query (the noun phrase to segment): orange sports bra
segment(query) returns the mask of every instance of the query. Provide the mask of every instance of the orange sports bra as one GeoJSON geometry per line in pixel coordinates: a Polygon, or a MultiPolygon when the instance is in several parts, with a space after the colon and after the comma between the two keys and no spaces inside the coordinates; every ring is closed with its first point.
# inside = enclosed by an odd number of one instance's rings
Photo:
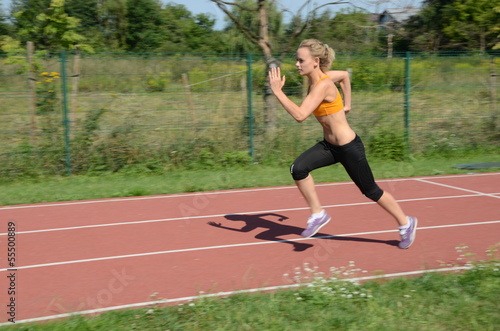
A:
{"type": "MultiPolygon", "coordinates": [[[[316,109],[313,113],[315,116],[320,117],[339,112],[344,108],[343,103],[343,101],[340,93],[338,92],[336,97],[334,101],[330,102],[323,101],[316,109]]],[[[328,78],[328,76],[324,75],[314,85],[313,87],[320,81],[325,78],[328,78]]]]}

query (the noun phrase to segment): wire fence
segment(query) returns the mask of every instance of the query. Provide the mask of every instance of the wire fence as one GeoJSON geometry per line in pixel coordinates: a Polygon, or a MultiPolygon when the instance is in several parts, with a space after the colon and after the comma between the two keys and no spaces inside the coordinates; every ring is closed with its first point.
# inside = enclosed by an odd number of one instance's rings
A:
{"type": "MultiPolygon", "coordinates": [[[[295,122],[277,103],[266,87],[264,59],[252,54],[226,57],[195,54],[98,54],[86,55],[61,53],[41,57],[31,54],[0,59],[0,173],[3,179],[35,175],[74,174],[131,169],[141,172],[163,170],[173,167],[212,167],[259,162],[289,162],[322,137],[322,130],[313,117],[300,124],[295,122]]],[[[353,97],[352,111],[348,115],[351,125],[362,138],[370,155],[393,159],[404,159],[408,153],[445,156],[472,149],[498,149],[500,145],[500,116],[498,105],[499,86],[497,80],[500,63],[499,54],[461,53],[435,54],[404,53],[389,58],[381,56],[358,54],[338,54],[333,69],[348,70],[351,74],[353,97]]],[[[289,54],[281,63],[282,72],[287,76],[286,92],[299,105],[306,92],[307,84],[295,69],[295,54],[289,54]]]]}

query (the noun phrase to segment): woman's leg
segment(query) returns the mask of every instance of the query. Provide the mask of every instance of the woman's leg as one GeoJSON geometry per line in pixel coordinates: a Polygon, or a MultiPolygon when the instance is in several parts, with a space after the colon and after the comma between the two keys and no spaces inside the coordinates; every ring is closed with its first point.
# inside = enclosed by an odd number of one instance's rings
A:
{"type": "Polygon", "coordinates": [[[314,180],[310,173],[305,179],[300,180],[296,180],[295,182],[299,190],[310,208],[312,214],[321,212],[322,210],[321,204],[315,188],[314,180]]]}
{"type": "Polygon", "coordinates": [[[398,203],[390,193],[385,191],[381,197],[376,203],[384,209],[395,218],[399,225],[400,226],[404,226],[408,224],[408,220],[405,214],[398,203]]]}
{"type": "Polygon", "coordinates": [[[324,142],[320,142],[315,145],[301,154],[291,166],[290,170],[293,178],[299,190],[311,209],[311,213],[319,213],[322,209],[315,187],[314,180],[310,172],[321,167],[327,166],[335,163],[335,161],[332,154],[327,147],[324,142]]]}
{"type": "Polygon", "coordinates": [[[391,194],[380,189],[375,181],[370,167],[367,161],[363,144],[360,138],[357,136],[351,143],[341,146],[333,146],[334,154],[338,153],[342,163],[351,178],[365,196],[376,202],[394,218],[400,226],[404,226],[408,224],[407,218],[400,206],[391,194]]]}

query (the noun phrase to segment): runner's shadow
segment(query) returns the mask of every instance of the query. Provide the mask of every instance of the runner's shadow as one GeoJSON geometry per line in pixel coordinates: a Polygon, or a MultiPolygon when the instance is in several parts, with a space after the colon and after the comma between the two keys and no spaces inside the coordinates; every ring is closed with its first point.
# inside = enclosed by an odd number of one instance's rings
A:
{"type": "Polygon", "coordinates": [[[283,224],[279,224],[265,218],[271,216],[277,217],[280,222],[289,218],[280,214],[270,213],[263,214],[254,215],[234,214],[225,215],[225,219],[233,221],[242,221],[246,224],[241,228],[234,228],[222,225],[221,223],[212,222],[208,222],[209,225],[228,230],[240,232],[249,232],[259,228],[268,229],[256,235],[255,238],[261,240],[281,242],[293,245],[295,251],[303,251],[313,246],[312,244],[300,243],[285,239],[279,238],[281,236],[292,234],[300,235],[303,229],[293,226],[283,224]]]}
{"type": "MultiPolygon", "coordinates": [[[[241,221],[246,224],[241,228],[236,228],[225,226],[220,223],[212,222],[208,222],[209,225],[228,230],[240,232],[250,232],[259,228],[268,229],[256,235],[255,238],[261,240],[281,242],[293,245],[295,251],[303,251],[313,246],[312,244],[304,243],[299,243],[294,241],[278,238],[281,236],[293,234],[299,236],[304,229],[304,228],[284,224],[280,224],[266,218],[270,216],[277,217],[279,222],[288,219],[286,216],[274,213],[266,213],[257,215],[235,214],[224,215],[226,219],[232,221],[241,221]]],[[[349,237],[335,236],[323,233],[318,233],[314,236],[322,239],[348,241],[379,243],[387,244],[396,247],[399,241],[393,240],[388,241],[356,237],[349,237]]]]}

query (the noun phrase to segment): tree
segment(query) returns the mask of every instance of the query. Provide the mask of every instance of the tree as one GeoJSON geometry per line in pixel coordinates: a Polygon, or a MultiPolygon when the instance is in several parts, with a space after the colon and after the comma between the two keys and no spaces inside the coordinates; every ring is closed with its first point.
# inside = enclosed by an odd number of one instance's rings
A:
{"type": "Polygon", "coordinates": [[[421,12],[417,15],[411,18],[405,26],[407,33],[405,37],[409,43],[411,48],[415,50],[436,51],[442,49],[467,50],[479,49],[481,50],[492,49],[498,41],[498,34],[500,30],[500,4],[498,0],[425,0],[421,12]]]}
{"type": "Polygon", "coordinates": [[[84,36],[89,44],[95,49],[101,48],[106,42],[104,35],[104,31],[102,23],[102,18],[99,12],[99,5],[104,1],[98,0],[66,0],[65,6],[65,10],[69,16],[77,18],[81,21],[76,28],[76,32],[84,36]]]}
{"type": "MultiPolygon", "coordinates": [[[[276,2],[271,0],[236,0],[232,2],[221,0],[210,0],[214,3],[221,9],[244,37],[251,43],[259,48],[266,61],[266,75],[270,68],[279,66],[280,60],[290,49],[295,43],[298,37],[302,34],[309,24],[310,16],[304,21],[300,20],[302,24],[293,29],[288,43],[281,47],[278,58],[274,56],[276,43],[273,44],[272,31],[278,32],[280,26],[273,25],[270,21],[270,12],[276,9],[276,2]],[[250,22],[256,22],[257,26],[250,24],[248,20],[242,20],[238,13],[250,14],[250,22]]],[[[273,138],[276,127],[276,100],[273,96],[267,84],[264,92],[266,132],[273,138]]],[[[311,0],[306,0],[299,11],[311,3],[311,0]]],[[[347,3],[341,0],[326,4],[326,5],[347,3]]],[[[281,22],[282,17],[278,14],[278,21],[281,22]]],[[[312,12],[324,6],[324,5],[313,9],[312,12]]]]}
{"type": "Polygon", "coordinates": [[[90,29],[98,28],[100,24],[100,19],[98,11],[98,6],[99,0],[67,0],[65,4],[65,9],[69,16],[78,18],[80,20],[79,27],[78,26],[79,31],[84,31],[90,29]]]}
{"type": "MultiPolygon", "coordinates": [[[[258,47],[265,57],[266,63],[266,74],[270,68],[278,66],[280,62],[273,56],[273,44],[269,28],[271,25],[269,19],[269,12],[277,9],[273,1],[269,3],[264,0],[240,0],[233,3],[219,0],[212,0],[228,17],[238,31],[243,34],[247,42],[258,47]],[[233,6],[232,10],[225,6],[227,5],[233,6]]],[[[276,112],[277,106],[275,98],[274,98],[266,79],[266,85],[263,96],[265,103],[264,117],[265,119],[265,130],[269,138],[273,138],[275,134],[276,124],[276,112]]],[[[281,20],[281,15],[277,15],[276,24],[280,26],[281,20]]],[[[273,26],[273,31],[278,31],[279,27],[273,26]]]]}
{"type": "MultiPolygon", "coordinates": [[[[81,49],[92,50],[89,46],[83,43],[85,37],[77,33],[76,29],[80,21],[79,19],[72,17],[65,13],[64,6],[64,0],[51,0],[47,9],[42,6],[45,2],[37,1],[32,1],[38,5],[39,12],[34,11],[32,7],[24,8],[14,13],[18,30],[17,32],[22,41],[33,41],[39,49],[50,51],[73,49],[79,45],[81,49]]],[[[30,0],[26,0],[24,4],[29,5],[30,0]]]]}
{"type": "Polygon", "coordinates": [[[161,48],[170,52],[177,51],[184,51],[188,52],[199,51],[207,51],[221,48],[222,41],[217,38],[217,35],[213,29],[216,21],[206,14],[200,14],[193,16],[184,5],[169,3],[163,9],[164,24],[163,29],[165,37],[163,44],[161,48]]]}
{"type": "Polygon", "coordinates": [[[164,22],[161,10],[161,5],[158,0],[127,0],[127,30],[126,37],[127,49],[131,51],[141,51],[154,50],[161,46],[165,37],[163,28],[164,22]]]}
{"type": "Polygon", "coordinates": [[[183,29],[185,32],[185,39],[188,46],[191,51],[195,50],[201,52],[208,51],[214,47],[215,47],[214,42],[218,38],[215,38],[215,32],[213,28],[215,24],[215,20],[211,18],[205,14],[199,14],[194,16],[192,20],[189,20],[182,22],[183,29]],[[207,38],[207,36],[213,36],[214,38],[211,37],[207,38]]]}
{"type": "Polygon", "coordinates": [[[108,48],[121,50],[127,47],[126,35],[127,35],[128,22],[127,13],[128,13],[127,0],[103,0],[98,2],[98,16],[100,21],[100,25],[108,48]]]}
{"type": "Polygon", "coordinates": [[[304,32],[304,38],[315,38],[326,42],[337,51],[348,52],[356,52],[371,51],[375,47],[376,31],[377,26],[370,18],[370,14],[363,10],[348,8],[350,9],[344,9],[334,15],[328,10],[311,20],[309,29],[304,32]]]}
{"type": "MultiPolygon", "coordinates": [[[[261,17],[255,0],[240,0],[231,8],[225,8],[230,11],[231,18],[227,19],[228,23],[224,30],[225,34],[231,36],[231,42],[228,43],[234,52],[244,53],[251,52],[258,52],[261,50],[268,51],[266,45],[259,45],[259,35],[261,27],[261,17]],[[242,27],[244,27],[244,33],[242,33],[242,27]]],[[[262,33],[267,33],[268,43],[272,49],[282,31],[282,15],[272,2],[266,10],[266,27],[268,31],[262,33]]]]}
{"type": "Polygon", "coordinates": [[[500,5],[500,1],[484,0],[465,0],[461,1],[457,0],[449,5],[447,15],[449,19],[445,20],[449,23],[444,26],[443,31],[450,38],[453,43],[459,47],[464,47],[467,49],[479,49],[483,51],[490,49],[496,44],[498,36],[498,30],[500,27],[500,13],[494,8],[500,5]]]}
{"type": "Polygon", "coordinates": [[[448,43],[449,39],[443,32],[444,21],[442,15],[443,11],[453,0],[424,0],[422,9],[420,13],[410,18],[405,26],[406,35],[403,37],[406,39],[410,49],[415,50],[435,51],[438,50],[448,43]]]}
{"type": "Polygon", "coordinates": [[[11,6],[11,12],[13,23],[14,28],[14,32],[20,40],[21,42],[32,41],[38,44],[39,36],[34,35],[22,30],[24,30],[28,27],[32,28],[40,24],[39,23],[36,18],[39,14],[45,11],[50,5],[51,0],[13,0],[11,6]]]}
{"type": "Polygon", "coordinates": [[[1,7],[0,8],[0,36],[5,35],[9,35],[11,32],[11,26],[7,21],[7,17],[4,13],[1,7]]]}

